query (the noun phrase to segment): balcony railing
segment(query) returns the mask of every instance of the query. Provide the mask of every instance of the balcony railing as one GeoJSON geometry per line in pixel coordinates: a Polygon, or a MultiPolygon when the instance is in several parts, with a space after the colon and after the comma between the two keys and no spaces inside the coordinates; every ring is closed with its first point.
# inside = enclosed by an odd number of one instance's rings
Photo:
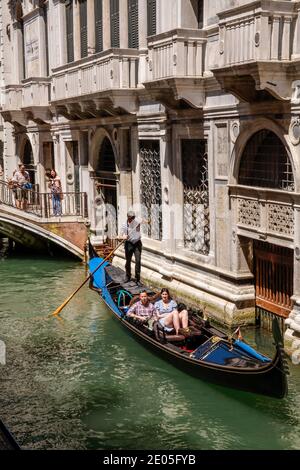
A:
{"type": "Polygon", "coordinates": [[[4,96],[3,109],[6,110],[19,110],[23,108],[34,106],[40,107],[41,106],[45,107],[49,105],[50,79],[44,78],[31,78],[22,81],[22,84],[16,85],[9,85],[5,87],[3,92],[4,96]]]}
{"type": "MultiPolygon", "coordinates": [[[[26,196],[27,200],[25,212],[29,213],[42,218],[55,217],[52,195],[49,193],[42,193],[31,190],[26,190],[26,196]]],[[[61,206],[61,218],[73,216],[87,218],[87,194],[83,192],[69,192],[67,193],[61,193],[61,198],[60,202],[61,206]]],[[[21,188],[14,191],[8,183],[0,180],[0,203],[8,206],[17,208],[16,200],[21,197],[21,188]],[[15,192],[19,190],[19,194],[15,192]]]]}
{"type": "Polygon", "coordinates": [[[268,237],[277,237],[288,240],[294,240],[295,214],[294,216],[295,205],[299,206],[300,198],[300,194],[297,193],[267,189],[238,186],[230,185],[231,203],[235,216],[237,226],[240,230],[241,234],[245,234],[250,231],[257,234],[258,238],[264,239],[268,237]]]}
{"type": "Polygon", "coordinates": [[[125,89],[136,88],[138,76],[138,51],[126,49],[125,50],[117,49],[111,49],[95,56],[82,59],[62,67],[53,70],[53,83],[51,96],[51,100],[54,101],[92,94],[112,89],[125,89]]]}
{"type": "Polygon", "coordinates": [[[151,36],[148,40],[148,48],[149,52],[148,65],[148,69],[146,79],[148,81],[153,81],[166,78],[199,77],[203,77],[204,59],[206,39],[206,34],[203,30],[181,29],[176,29],[171,31],[154,36],[151,36]]]}
{"type": "Polygon", "coordinates": [[[280,2],[272,0],[261,0],[219,13],[219,50],[220,56],[219,67],[223,67],[243,64],[255,61],[288,61],[291,59],[294,24],[296,20],[295,5],[293,2],[280,2]]]}

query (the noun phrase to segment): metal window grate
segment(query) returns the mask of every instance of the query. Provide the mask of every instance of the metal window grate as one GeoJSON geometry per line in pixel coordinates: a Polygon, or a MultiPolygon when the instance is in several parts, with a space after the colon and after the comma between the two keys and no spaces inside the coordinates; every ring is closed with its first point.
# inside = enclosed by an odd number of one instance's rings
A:
{"type": "Polygon", "coordinates": [[[207,141],[203,140],[182,140],[182,168],[184,201],[184,244],[186,248],[192,251],[207,255],[209,254],[210,246],[210,224],[209,201],[208,168],[207,141]]]}
{"type": "Polygon", "coordinates": [[[294,191],[294,177],[291,162],[288,154],[281,140],[273,132],[266,130],[261,130],[251,137],[246,146],[242,156],[239,174],[239,185],[255,186],[278,189],[290,191],[294,191]]]}
{"type": "Polygon", "coordinates": [[[161,170],[159,144],[159,141],[142,141],[140,144],[140,176],[141,184],[140,189],[143,217],[149,220],[149,224],[144,226],[142,230],[146,230],[145,235],[152,239],[161,240],[162,238],[162,219],[161,206],[162,202],[161,179],[161,170]]]}

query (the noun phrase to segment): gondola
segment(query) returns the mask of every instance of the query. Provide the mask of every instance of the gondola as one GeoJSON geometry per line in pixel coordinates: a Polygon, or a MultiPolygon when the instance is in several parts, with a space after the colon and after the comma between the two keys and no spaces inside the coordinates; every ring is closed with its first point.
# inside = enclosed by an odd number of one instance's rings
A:
{"type": "Polygon", "coordinates": [[[228,387],[281,399],[287,395],[287,382],[288,366],[284,355],[282,337],[277,319],[273,319],[273,333],[276,350],[273,360],[258,352],[241,340],[235,339],[213,326],[209,321],[202,318],[197,311],[189,310],[189,335],[166,333],[158,321],[142,324],[125,315],[130,305],[137,297],[141,291],[146,291],[151,299],[158,293],[146,286],[137,286],[133,281],[124,283],[125,271],[98,257],[95,252],[91,250],[90,255],[89,268],[91,273],[90,288],[97,292],[109,308],[115,317],[135,338],[157,353],[162,357],[188,374],[209,382],[228,387]]]}
{"type": "Polygon", "coordinates": [[[0,418],[0,450],[21,450],[20,446],[19,445],[12,434],[10,432],[0,418]]]}

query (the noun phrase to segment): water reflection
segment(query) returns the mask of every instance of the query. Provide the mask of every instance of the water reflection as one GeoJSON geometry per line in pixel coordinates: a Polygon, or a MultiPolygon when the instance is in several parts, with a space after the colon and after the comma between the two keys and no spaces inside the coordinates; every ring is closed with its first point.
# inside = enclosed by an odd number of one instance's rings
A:
{"type": "MultiPolygon", "coordinates": [[[[300,368],[291,365],[290,396],[282,401],[212,385],[190,377],[154,355],[131,338],[111,316],[96,294],[84,288],[63,311],[64,323],[46,317],[55,310],[85,277],[84,267],[75,263],[51,260],[6,260],[0,263],[1,296],[0,301],[1,337],[7,345],[7,365],[1,368],[1,414],[24,448],[49,449],[288,449],[298,449],[300,444],[300,397],[300,368]]],[[[263,352],[270,354],[274,348],[270,335],[246,328],[243,333],[248,341],[263,352]]]]}

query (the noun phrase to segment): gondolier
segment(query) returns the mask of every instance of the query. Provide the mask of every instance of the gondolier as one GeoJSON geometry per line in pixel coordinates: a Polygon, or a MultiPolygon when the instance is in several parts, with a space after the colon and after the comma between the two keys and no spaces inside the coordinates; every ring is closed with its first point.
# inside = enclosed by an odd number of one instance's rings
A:
{"type": "Polygon", "coordinates": [[[125,246],[126,266],[125,264],[126,273],[125,282],[129,282],[131,279],[131,261],[134,253],[135,259],[135,280],[137,285],[141,285],[140,281],[141,263],[142,242],[141,241],[141,224],[145,222],[136,216],[135,212],[129,211],[127,214],[127,222],[122,225],[121,235],[125,240],[125,246]]]}

